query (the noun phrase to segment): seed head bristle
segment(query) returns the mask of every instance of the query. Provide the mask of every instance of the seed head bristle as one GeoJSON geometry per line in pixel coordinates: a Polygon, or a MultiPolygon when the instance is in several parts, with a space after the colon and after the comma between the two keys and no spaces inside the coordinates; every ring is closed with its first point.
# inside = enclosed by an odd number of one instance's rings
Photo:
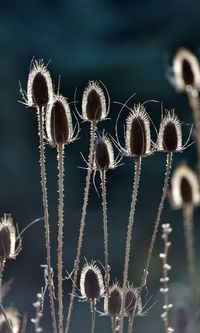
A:
{"type": "Polygon", "coordinates": [[[100,298],[103,297],[104,293],[104,287],[103,278],[100,269],[96,266],[94,262],[90,263],[86,263],[83,267],[81,272],[80,281],[80,289],[82,298],[87,300],[90,301],[95,301],[100,298]]]}
{"type": "Polygon", "coordinates": [[[53,147],[58,145],[61,144],[67,144],[71,142],[72,141],[73,131],[71,114],[69,105],[67,101],[63,96],[59,95],[55,95],[52,104],[49,104],[47,108],[46,115],[46,130],[48,139],[50,143],[53,147]]]}
{"type": "MultiPolygon", "coordinates": [[[[137,294],[137,290],[132,287],[128,287],[126,292],[125,299],[125,307],[126,315],[129,316],[133,315],[136,303],[137,294]]],[[[141,297],[139,297],[136,310],[135,311],[135,315],[141,315],[142,311],[142,306],[141,297]]]]}
{"type": "Polygon", "coordinates": [[[150,154],[151,143],[150,132],[150,126],[149,117],[145,110],[144,106],[139,105],[135,105],[132,111],[129,115],[126,121],[126,151],[128,156],[133,156],[137,157],[146,156],[150,154]]]}
{"type": "MultiPolygon", "coordinates": [[[[17,310],[11,307],[5,309],[6,315],[10,323],[13,330],[13,333],[19,333],[20,331],[20,323],[19,314],[17,310]]],[[[8,327],[4,316],[2,312],[0,315],[0,333],[10,333],[10,329],[8,327]]]]}
{"type": "Polygon", "coordinates": [[[199,90],[200,86],[200,67],[199,62],[195,55],[189,50],[185,48],[180,48],[175,55],[173,62],[173,68],[175,84],[176,88],[180,91],[185,91],[189,88],[187,87],[191,87],[194,89],[199,90]]]}
{"type": "Polygon", "coordinates": [[[109,286],[109,296],[106,296],[104,299],[104,311],[106,315],[112,316],[116,316],[120,314],[121,313],[122,299],[122,290],[119,286],[118,283],[114,283],[110,288],[109,286]]]}
{"type": "Polygon", "coordinates": [[[15,254],[16,234],[15,228],[13,224],[13,221],[10,215],[8,214],[4,214],[4,217],[1,218],[0,225],[0,259],[2,260],[11,259],[15,258],[15,254]]]}
{"type": "Polygon", "coordinates": [[[82,101],[82,116],[83,120],[96,123],[103,120],[107,117],[108,112],[106,104],[106,100],[104,92],[97,81],[90,81],[84,91],[82,101]]]}
{"type": "Polygon", "coordinates": [[[98,137],[96,140],[95,145],[95,169],[99,170],[100,171],[106,171],[109,169],[113,169],[117,166],[116,165],[114,158],[114,154],[112,144],[108,137],[104,135],[102,137],[98,137]]]}
{"type": "Polygon", "coordinates": [[[49,72],[43,62],[43,60],[35,60],[33,63],[32,68],[30,72],[28,77],[27,92],[27,105],[31,107],[43,107],[48,105],[48,103],[51,103],[53,98],[53,89],[51,77],[49,72]]]}
{"type": "Polygon", "coordinates": [[[163,151],[168,153],[181,151],[182,149],[182,136],[181,125],[179,120],[175,114],[173,110],[171,112],[167,110],[167,113],[161,121],[158,135],[157,144],[157,150],[159,151],[163,151]]]}
{"type": "Polygon", "coordinates": [[[180,164],[175,170],[172,176],[171,183],[171,187],[172,203],[175,208],[183,208],[183,206],[188,204],[194,206],[196,206],[200,204],[200,193],[199,189],[198,178],[195,172],[185,164],[180,164]]]}

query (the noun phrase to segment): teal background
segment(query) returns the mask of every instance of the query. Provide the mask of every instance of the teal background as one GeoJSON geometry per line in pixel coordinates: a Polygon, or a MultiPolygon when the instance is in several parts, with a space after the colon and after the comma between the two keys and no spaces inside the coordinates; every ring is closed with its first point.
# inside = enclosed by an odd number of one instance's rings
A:
{"type": "MultiPolygon", "coordinates": [[[[19,79],[25,91],[31,58],[42,58],[46,64],[50,60],[49,68],[55,87],[61,73],[61,93],[72,102],[77,87],[78,110],[81,110],[82,93],[89,80],[102,80],[109,92],[111,100],[110,119],[99,126],[100,131],[105,127],[113,136],[115,121],[121,107],[112,101],[125,102],[131,95],[136,93],[128,105],[153,99],[162,102],[165,109],[175,108],[177,114],[183,123],[184,138],[187,137],[192,119],[185,95],[176,93],[165,78],[165,67],[169,65],[176,49],[181,46],[190,47],[199,57],[199,22],[200,8],[199,1],[113,1],[109,0],[41,1],[0,1],[0,150],[0,205],[1,213],[11,213],[20,230],[33,220],[43,216],[40,189],[38,141],[35,110],[26,108],[18,102],[22,100],[19,91],[19,79]]],[[[165,166],[165,155],[156,153],[143,160],[141,184],[137,205],[130,270],[130,278],[137,286],[143,269],[157,208],[161,195],[165,166]]],[[[4,279],[15,278],[12,288],[5,300],[5,305],[14,304],[22,314],[27,311],[30,317],[34,316],[33,302],[43,283],[41,264],[45,264],[45,245],[43,225],[40,221],[24,234],[22,251],[15,261],[7,263],[4,279]]],[[[81,126],[80,139],[66,148],[65,159],[65,209],[64,268],[71,271],[76,248],[86,172],[77,166],[85,166],[80,154],[88,155],[89,125],[84,122],[81,126]]],[[[107,185],[108,189],[109,249],[112,278],[121,279],[123,267],[125,238],[133,179],[133,161],[129,158],[123,158],[124,165],[108,173],[107,185]]],[[[99,260],[103,263],[103,243],[101,202],[92,185],[90,196],[82,257],[99,260]]],[[[173,281],[188,282],[184,244],[184,238],[180,211],[172,211],[167,201],[162,217],[162,223],[171,222],[173,229],[171,254],[169,259],[173,267],[171,275],[173,281]]],[[[49,204],[51,217],[52,255],[54,267],[56,269],[57,180],[56,151],[47,147],[49,204]]],[[[164,331],[160,317],[161,305],[157,302],[144,318],[137,320],[137,331],[153,333],[164,331]]],[[[152,295],[150,305],[159,299],[159,280],[161,273],[161,264],[158,255],[161,244],[159,236],[149,276],[149,292],[147,299],[152,295]]],[[[72,331],[86,333],[90,326],[90,314],[88,305],[77,302],[73,318],[72,331]]],[[[195,145],[174,157],[174,166],[184,159],[194,168],[196,167],[196,152],[195,145]]],[[[158,129],[162,106],[158,103],[147,103],[147,110],[158,129]]],[[[98,318],[96,332],[110,332],[110,324],[108,319],[98,318]]],[[[199,209],[195,216],[196,251],[200,251],[198,217],[199,209]]],[[[43,321],[44,333],[48,332],[50,325],[48,314],[48,298],[45,302],[46,314],[43,321]]],[[[121,121],[120,137],[123,142],[123,132],[122,123],[128,113],[124,112],[121,121]]],[[[65,282],[65,296],[70,291],[69,282],[65,282]]],[[[28,332],[35,332],[29,319],[28,324],[28,332]]],[[[152,126],[152,138],[157,139],[152,126]]],[[[100,186],[98,175],[96,187],[100,186]]],[[[97,308],[102,311],[102,303],[97,308]]]]}

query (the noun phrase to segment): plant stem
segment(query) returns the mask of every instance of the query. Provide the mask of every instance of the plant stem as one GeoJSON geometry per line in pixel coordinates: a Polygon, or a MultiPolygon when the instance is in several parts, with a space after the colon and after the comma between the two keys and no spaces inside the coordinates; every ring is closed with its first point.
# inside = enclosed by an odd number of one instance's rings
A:
{"type": "Polygon", "coordinates": [[[3,259],[1,259],[0,264],[0,309],[3,315],[10,333],[14,333],[11,325],[8,319],[2,303],[2,287],[3,271],[5,263],[5,260],[3,259]]]}
{"type": "Polygon", "coordinates": [[[185,235],[185,241],[187,256],[188,268],[190,279],[191,295],[191,299],[195,308],[196,304],[197,306],[197,287],[195,259],[194,242],[193,218],[193,206],[191,205],[185,205],[183,208],[183,219],[185,235]]]}
{"type": "Polygon", "coordinates": [[[101,173],[102,184],[101,182],[102,192],[102,197],[103,215],[103,224],[104,242],[104,246],[105,264],[105,289],[106,295],[108,298],[109,294],[109,270],[108,251],[108,226],[107,209],[106,190],[106,173],[107,172],[103,171],[101,173]]]}
{"type": "Polygon", "coordinates": [[[58,218],[58,244],[57,255],[57,259],[58,267],[57,265],[58,273],[58,306],[59,328],[59,333],[63,333],[63,276],[62,272],[63,266],[63,225],[64,203],[64,146],[65,145],[61,144],[58,147],[58,164],[59,178],[58,182],[59,190],[59,197],[58,218]]]}
{"type": "Polygon", "coordinates": [[[141,157],[137,157],[139,158],[135,158],[135,171],[133,187],[132,198],[130,211],[129,216],[129,221],[127,231],[126,245],[125,256],[124,264],[123,281],[123,285],[122,304],[122,308],[120,318],[120,333],[124,332],[123,331],[123,324],[125,308],[125,296],[128,279],[128,272],[129,264],[130,252],[131,242],[132,230],[135,218],[135,208],[136,204],[139,185],[140,176],[141,164],[141,157]]]}
{"type": "Polygon", "coordinates": [[[50,238],[49,217],[48,207],[47,190],[46,170],[45,165],[45,150],[43,134],[44,132],[43,126],[44,120],[43,122],[44,114],[44,108],[42,107],[37,110],[38,120],[39,137],[40,143],[39,149],[40,151],[40,164],[41,178],[42,196],[44,212],[44,219],[46,246],[47,264],[48,282],[48,286],[50,301],[50,306],[52,321],[53,329],[54,333],[57,333],[57,328],[55,312],[54,300],[53,289],[53,284],[51,268],[51,264],[50,243],[50,238]]]}
{"type": "Polygon", "coordinates": [[[90,140],[89,157],[88,168],[87,170],[86,183],[84,191],[84,197],[82,209],[82,213],[81,217],[79,235],[77,247],[76,257],[74,265],[74,269],[73,282],[68,311],[67,318],[67,322],[66,326],[65,333],[68,333],[69,331],[70,324],[73,307],[74,300],[77,281],[79,268],[80,264],[80,260],[82,244],[86,217],[87,211],[89,192],[90,184],[94,154],[94,146],[96,127],[96,123],[92,123],[91,126],[91,136],[90,140]]]}
{"type": "Polygon", "coordinates": [[[160,223],[161,215],[164,205],[165,198],[166,198],[169,180],[172,162],[173,153],[169,153],[167,154],[166,169],[164,183],[162,194],[160,202],[157,213],[157,216],[155,221],[153,233],[152,235],[149,249],[146,263],[143,275],[142,275],[140,287],[139,286],[136,300],[136,304],[133,313],[129,322],[129,324],[128,333],[132,332],[135,315],[136,310],[138,301],[141,295],[142,290],[145,285],[146,285],[149,267],[155,242],[158,229],[160,223]]]}
{"type": "Polygon", "coordinates": [[[200,180],[200,110],[199,95],[198,91],[194,89],[190,89],[187,93],[187,95],[190,107],[192,111],[195,128],[195,133],[197,150],[198,160],[198,170],[199,182],[200,180]]]}
{"type": "Polygon", "coordinates": [[[96,316],[95,301],[93,301],[95,300],[91,301],[91,308],[92,318],[91,329],[91,333],[95,333],[95,328],[96,316]]]}

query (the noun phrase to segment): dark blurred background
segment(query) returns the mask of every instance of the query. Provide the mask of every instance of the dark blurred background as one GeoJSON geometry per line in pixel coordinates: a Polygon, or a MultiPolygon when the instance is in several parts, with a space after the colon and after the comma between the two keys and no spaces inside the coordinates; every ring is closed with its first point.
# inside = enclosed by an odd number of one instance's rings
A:
{"type": "MultiPolygon", "coordinates": [[[[176,93],[165,78],[166,66],[170,65],[174,53],[180,45],[189,47],[199,56],[200,37],[199,33],[200,1],[175,1],[81,0],[68,1],[62,0],[8,1],[0,0],[0,99],[1,103],[0,118],[0,171],[0,201],[1,213],[11,213],[20,230],[33,220],[43,216],[40,187],[40,177],[37,128],[35,110],[27,108],[18,102],[20,98],[18,80],[26,91],[30,63],[32,58],[42,58],[46,64],[50,60],[49,68],[55,87],[61,73],[61,93],[73,102],[75,88],[77,88],[78,109],[81,110],[82,93],[89,80],[101,80],[107,87],[111,100],[110,119],[99,126],[100,131],[104,128],[114,136],[114,126],[120,107],[112,101],[125,102],[132,94],[136,93],[128,105],[154,99],[162,102],[165,108],[174,108],[183,123],[184,137],[187,137],[192,119],[185,95],[176,93]]],[[[5,305],[12,304],[18,308],[20,313],[29,312],[28,332],[35,332],[30,320],[34,315],[33,303],[43,284],[43,272],[40,265],[45,263],[45,244],[43,222],[38,222],[24,234],[22,251],[15,261],[9,262],[5,270],[4,279],[15,278],[12,288],[4,301],[5,305]]],[[[142,273],[158,204],[161,196],[165,166],[165,155],[155,154],[143,160],[141,184],[137,206],[133,240],[134,249],[131,257],[130,278],[137,286],[142,273]]],[[[66,147],[65,162],[65,207],[64,266],[68,271],[72,270],[76,247],[86,171],[77,167],[85,165],[80,155],[81,151],[86,157],[88,153],[89,125],[85,123],[81,125],[80,140],[66,147]]],[[[129,158],[124,158],[124,165],[108,173],[108,181],[109,250],[112,278],[122,279],[125,239],[133,178],[133,161],[129,158]]],[[[82,254],[88,260],[95,259],[103,262],[103,240],[101,202],[92,185],[82,254]]],[[[173,229],[172,239],[173,245],[169,260],[173,267],[171,274],[171,281],[188,284],[181,211],[171,211],[170,206],[167,201],[162,217],[162,223],[171,222],[173,229]]],[[[47,160],[49,200],[51,219],[52,251],[53,265],[56,270],[57,178],[56,151],[47,147],[47,160]]],[[[161,273],[161,264],[158,254],[162,244],[158,236],[149,276],[149,292],[147,299],[152,296],[150,305],[160,299],[159,290],[159,280],[161,273]]],[[[145,317],[136,321],[137,331],[144,332],[163,332],[163,324],[160,318],[161,306],[158,301],[145,317]]],[[[72,320],[72,332],[88,332],[90,325],[89,305],[77,302],[72,320]]],[[[182,153],[174,157],[174,166],[184,159],[194,168],[196,167],[196,151],[194,145],[182,153]]],[[[145,106],[158,129],[161,112],[161,103],[149,103],[145,106]]],[[[110,324],[108,319],[98,318],[96,332],[110,332],[110,324]]],[[[51,326],[48,314],[48,298],[45,302],[46,314],[43,321],[44,332],[50,332],[51,326]]],[[[200,250],[199,238],[200,228],[198,224],[197,211],[195,221],[196,241],[196,252],[200,250]]],[[[122,141],[122,122],[128,113],[124,110],[119,127],[122,141]]],[[[64,283],[66,299],[70,288],[70,281],[64,283]]],[[[101,184],[97,175],[97,188],[101,184]]],[[[152,128],[154,141],[156,136],[152,128]]],[[[101,303],[98,310],[102,310],[101,303]]]]}

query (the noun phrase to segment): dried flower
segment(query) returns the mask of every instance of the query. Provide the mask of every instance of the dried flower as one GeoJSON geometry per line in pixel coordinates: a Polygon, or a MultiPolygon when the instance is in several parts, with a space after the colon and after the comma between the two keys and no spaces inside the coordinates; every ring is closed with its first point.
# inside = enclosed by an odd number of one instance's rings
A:
{"type": "Polygon", "coordinates": [[[200,86],[200,69],[199,62],[195,55],[189,50],[185,48],[180,48],[176,53],[173,61],[174,83],[177,90],[182,91],[186,91],[191,87],[196,90],[199,90],[200,86]]]}
{"type": "Polygon", "coordinates": [[[142,311],[142,306],[141,297],[139,297],[137,304],[136,311],[135,309],[137,296],[137,289],[136,289],[132,287],[128,287],[126,292],[125,299],[125,305],[126,315],[130,316],[133,315],[133,314],[135,310],[135,315],[141,315],[142,311]]]}
{"type": "Polygon", "coordinates": [[[106,315],[115,316],[119,315],[121,311],[122,301],[122,290],[119,286],[118,283],[114,283],[110,288],[109,286],[109,296],[106,296],[104,299],[104,311],[106,315]]]}
{"type": "Polygon", "coordinates": [[[161,121],[158,135],[157,144],[157,150],[159,151],[163,151],[169,153],[181,151],[183,147],[182,146],[182,136],[181,125],[179,120],[175,114],[173,110],[171,112],[167,110],[167,113],[161,121]]]}
{"type": "Polygon", "coordinates": [[[51,104],[47,107],[46,116],[46,128],[47,136],[49,141],[52,146],[56,146],[60,144],[66,144],[70,143],[73,139],[73,131],[71,114],[69,105],[67,101],[63,96],[59,95],[55,95],[52,104],[51,104]]]}
{"type": "Polygon", "coordinates": [[[106,118],[109,111],[109,109],[106,104],[106,100],[103,89],[102,89],[97,81],[90,81],[88,85],[85,89],[83,94],[82,103],[82,116],[83,120],[96,123],[105,119],[106,118]]]}
{"type": "Polygon", "coordinates": [[[87,263],[85,264],[82,269],[80,279],[80,289],[82,298],[87,300],[90,301],[94,301],[98,299],[104,295],[104,287],[103,278],[100,269],[96,266],[94,262],[89,263],[91,264],[87,263]]]}
{"type": "Polygon", "coordinates": [[[15,228],[13,224],[13,221],[10,215],[5,213],[3,218],[1,218],[0,225],[0,260],[12,259],[15,258],[16,254],[15,250],[16,240],[16,233],[15,228]]]}
{"type": "Polygon", "coordinates": [[[171,188],[172,202],[175,208],[181,208],[186,204],[199,205],[200,201],[200,193],[199,189],[198,178],[195,172],[185,164],[180,164],[175,170],[172,177],[171,182],[171,188]]]}
{"type": "Polygon", "coordinates": [[[35,60],[32,65],[32,68],[30,72],[28,77],[27,92],[27,102],[28,106],[33,107],[41,107],[45,106],[49,103],[51,103],[53,98],[53,89],[51,77],[49,72],[43,62],[43,60],[35,60]]]}
{"type": "Polygon", "coordinates": [[[125,154],[128,156],[133,156],[138,157],[145,156],[150,154],[151,141],[150,136],[150,126],[149,117],[145,110],[144,106],[139,105],[135,105],[133,109],[129,115],[126,122],[126,150],[125,154]]]}
{"type": "Polygon", "coordinates": [[[116,166],[116,162],[114,159],[114,155],[113,148],[111,142],[108,138],[107,136],[103,135],[102,137],[98,137],[96,140],[95,145],[95,169],[99,170],[100,171],[106,171],[109,169],[114,169],[116,166]]]}

